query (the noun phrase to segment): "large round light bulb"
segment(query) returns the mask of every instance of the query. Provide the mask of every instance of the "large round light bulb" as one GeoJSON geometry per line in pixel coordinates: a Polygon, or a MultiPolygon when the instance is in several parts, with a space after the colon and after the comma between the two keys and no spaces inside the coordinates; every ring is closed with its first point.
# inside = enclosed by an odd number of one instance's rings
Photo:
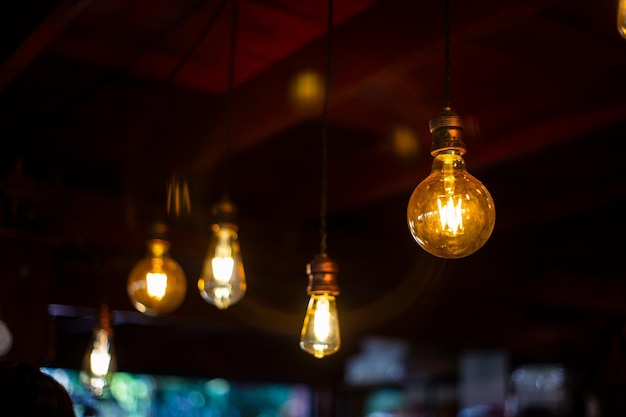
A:
{"type": "Polygon", "coordinates": [[[185,274],[179,264],[168,255],[169,242],[159,239],[153,239],[148,242],[148,251],[146,257],[142,258],[133,268],[128,278],[127,289],[130,299],[137,310],[148,315],[155,316],[167,314],[179,307],[185,298],[187,285],[185,274]]]}
{"type": "Polygon", "coordinates": [[[492,233],[495,223],[495,205],[490,193],[482,183],[466,171],[464,160],[458,151],[445,151],[436,155],[432,165],[431,174],[416,187],[409,201],[407,212],[408,224],[412,235],[422,248],[433,255],[443,258],[461,258],[472,254],[484,245],[492,233]]]}

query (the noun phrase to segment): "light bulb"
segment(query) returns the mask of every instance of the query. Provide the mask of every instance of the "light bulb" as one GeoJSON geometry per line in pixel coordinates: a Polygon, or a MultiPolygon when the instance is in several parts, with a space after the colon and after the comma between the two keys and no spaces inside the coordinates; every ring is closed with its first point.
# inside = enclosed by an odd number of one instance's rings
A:
{"type": "Polygon", "coordinates": [[[309,284],[308,291],[310,297],[301,332],[300,348],[318,358],[322,358],[338,351],[341,344],[339,322],[336,303],[336,297],[339,293],[339,289],[335,279],[338,272],[337,264],[328,258],[326,253],[318,256],[306,267],[309,275],[309,284]]]}
{"type": "Polygon", "coordinates": [[[148,242],[148,251],[146,257],[142,258],[132,269],[128,279],[127,288],[128,294],[135,308],[139,311],[148,315],[156,316],[170,313],[180,306],[185,297],[187,284],[185,275],[179,264],[168,255],[169,242],[161,239],[153,239],[148,242]]]}
{"type": "Polygon", "coordinates": [[[626,0],[619,0],[619,3],[617,7],[617,29],[620,35],[626,40],[626,0]]]}
{"type": "Polygon", "coordinates": [[[216,222],[212,227],[212,234],[210,244],[205,257],[201,276],[198,281],[198,288],[203,299],[221,309],[225,309],[239,301],[244,296],[246,289],[245,276],[238,237],[238,230],[233,220],[234,208],[229,201],[223,201],[214,208],[216,216],[216,222]]]}
{"type": "Polygon", "coordinates": [[[430,175],[415,188],[409,201],[407,209],[407,218],[410,231],[417,243],[426,251],[441,258],[460,258],[472,254],[484,245],[492,233],[495,223],[495,205],[490,193],[482,183],[466,171],[465,163],[461,155],[465,151],[460,135],[462,129],[459,117],[446,107],[430,125],[434,136],[433,153],[435,157],[430,175]]]}
{"type": "Polygon", "coordinates": [[[309,301],[301,333],[300,346],[303,350],[311,354],[317,358],[322,358],[338,351],[340,344],[340,330],[335,297],[328,294],[312,294],[309,301]]]}
{"type": "Polygon", "coordinates": [[[99,326],[94,330],[85,355],[80,375],[80,379],[84,386],[97,396],[102,396],[105,389],[109,386],[111,377],[116,367],[115,351],[113,343],[113,333],[110,324],[110,318],[107,307],[103,306],[101,310],[99,326]]]}

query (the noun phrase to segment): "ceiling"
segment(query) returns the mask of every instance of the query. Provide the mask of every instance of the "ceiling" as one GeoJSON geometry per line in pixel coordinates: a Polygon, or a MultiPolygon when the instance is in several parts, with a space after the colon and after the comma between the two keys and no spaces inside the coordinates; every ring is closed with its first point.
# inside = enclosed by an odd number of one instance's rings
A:
{"type": "Polygon", "coordinates": [[[232,377],[316,381],[340,378],[346,359],[357,353],[364,336],[403,338],[416,347],[454,353],[469,348],[503,348],[520,360],[575,361],[604,351],[626,318],[626,270],[622,261],[626,191],[624,163],[626,116],[626,41],[616,32],[616,2],[536,0],[503,2],[498,0],[451,1],[451,105],[464,120],[468,170],[487,186],[496,202],[497,218],[492,238],[479,252],[459,260],[443,260],[427,254],[413,240],[406,225],[406,205],[413,188],[428,174],[431,161],[428,122],[442,108],[444,91],[443,1],[347,0],[335,2],[328,121],[328,254],[339,264],[339,308],[344,346],[340,353],[318,362],[296,346],[307,300],[305,266],[319,250],[320,195],[322,148],[322,100],[296,101],[291,95],[296,77],[306,72],[324,76],[327,52],[327,2],[239,0],[232,105],[228,99],[231,5],[226,1],[65,0],[55,2],[32,0],[2,6],[0,93],[1,242],[6,258],[0,284],[3,319],[20,335],[25,327],[40,329],[37,346],[16,337],[14,352],[44,353],[49,362],[62,366],[78,366],[99,303],[106,302],[113,308],[120,368],[133,371],[188,374],[219,374],[232,377]],[[239,208],[240,238],[248,285],[245,299],[222,312],[202,300],[195,289],[210,228],[210,209],[227,187],[239,208]],[[151,224],[159,219],[168,222],[172,256],[185,269],[189,285],[186,301],[168,317],[149,318],[133,310],[124,286],[132,265],[143,256],[151,224]],[[166,211],[166,185],[173,175],[188,182],[192,213],[166,211]],[[232,144],[228,165],[224,163],[229,136],[232,144]]]}

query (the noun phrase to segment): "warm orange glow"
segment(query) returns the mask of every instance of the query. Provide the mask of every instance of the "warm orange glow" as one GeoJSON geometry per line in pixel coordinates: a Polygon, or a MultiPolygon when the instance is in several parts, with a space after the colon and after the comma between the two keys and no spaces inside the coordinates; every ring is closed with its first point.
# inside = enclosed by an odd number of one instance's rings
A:
{"type": "Polygon", "coordinates": [[[244,296],[246,289],[246,284],[237,231],[234,225],[225,224],[217,225],[213,225],[213,233],[209,247],[205,256],[202,273],[198,281],[198,288],[203,299],[221,309],[225,309],[239,301],[244,296]]]}
{"type": "Polygon", "coordinates": [[[340,332],[335,297],[329,294],[312,294],[308,306],[301,333],[300,347],[317,358],[322,358],[338,351],[340,347],[340,332]]]}
{"type": "Polygon", "coordinates": [[[297,74],[292,81],[289,93],[290,101],[295,104],[295,106],[303,110],[314,110],[321,104],[324,90],[323,80],[320,74],[314,71],[308,70],[297,74]]]}
{"type": "Polygon", "coordinates": [[[410,199],[407,209],[408,224],[413,237],[424,250],[436,256],[444,258],[460,258],[472,254],[484,245],[489,238],[495,225],[495,207],[492,197],[484,185],[465,170],[465,164],[462,157],[456,153],[442,153],[435,157],[430,175],[416,187],[410,199]]]}
{"type": "Polygon", "coordinates": [[[397,155],[403,158],[410,158],[416,156],[419,151],[419,142],[414,130],[406,126],[397,125],[392,132],[392,143],[393,149],[397,155]]]}
{"type": "Polygon", "coordinates": [[[132,269],[127,282],[127,290],[130,300],[138,311],[153,316],[167,314],[178,308],[185,298],[187,285],[185,274],[179,264],[168,255],[169,244],[165,240],[154,239],[149,242],[147,255],[138,262],[132,269]]]}

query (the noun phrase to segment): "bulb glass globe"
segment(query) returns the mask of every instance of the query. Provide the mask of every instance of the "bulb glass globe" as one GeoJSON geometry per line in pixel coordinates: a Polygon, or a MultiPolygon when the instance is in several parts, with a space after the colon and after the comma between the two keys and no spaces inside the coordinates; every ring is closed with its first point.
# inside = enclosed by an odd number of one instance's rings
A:
{"type": "Polygon", "coordinates": [[[411,196],[407,209],[407,216],[409,228],[414,238],[422,248],[433,255],[443,258],[460,258],[470,255],[482,247],[490,237],[495,224],[495,205],[490,193],[482,183],[466,171],[464,160],[457,151],[445,151],[435,156],[432,166],[431,174],[418,185],[411,196]]]}
{"type": "Polygon", "coordinates": [[[148,241],[148,254],[136,264],[129,275],[127,287],[128,295],[135,308],[142,313],[153,316],[168,314],[178,308],[184,300],[186,293],[187,283],[185,275],[179,264],[168,255],[169,242],[158,239],[148,241]]]}
{"type": "Polygon", "coordinates": [[[246,289],[245,276],[236,226],[229,224],[214,224],[211,240],[204,262],[201,276],[198,281],[198,288],[203,299],[221,309],[225,309],[239,301],[244,296],[246,289]]]}
{"type": "Polygon", "coordinates": [[[322,358],[338,351],[340,347],[340,330],[335,297],[327,293],[317,294],[313,293],[310,298],[301,333],[300,346],[303,350],[311,354],[317,358],[322,358]]]}
{"type": "Polygon", "coordinates": [[[103,328],[99,328],[94,331],[85,356],[80,374],[80,379],[85,387],[98,397],[103,395],[105,389],[109,386],[112,374],[115,370],[116,366],[115,354],[113,342],[112,332],[103,328]]]}

